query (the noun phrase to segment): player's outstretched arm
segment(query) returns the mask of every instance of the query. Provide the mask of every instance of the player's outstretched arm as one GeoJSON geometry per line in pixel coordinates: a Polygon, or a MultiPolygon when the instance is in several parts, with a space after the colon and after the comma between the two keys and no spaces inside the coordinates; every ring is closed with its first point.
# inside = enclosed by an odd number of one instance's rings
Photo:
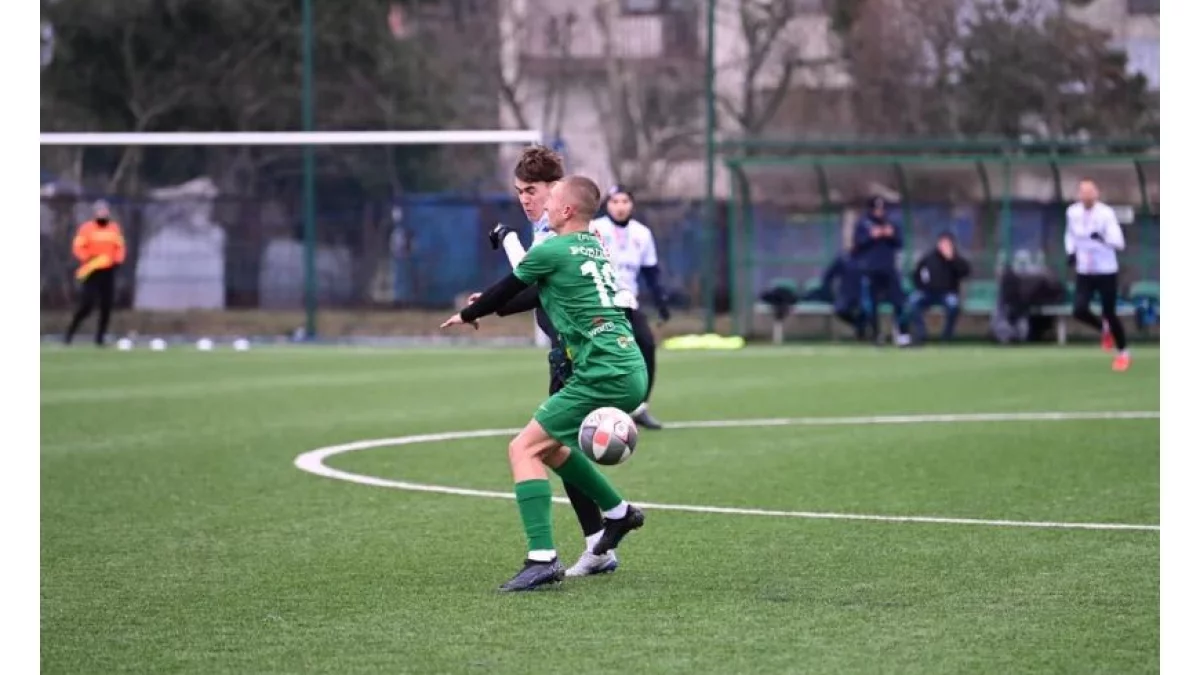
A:
{"type": "Polygon", "coordinates": [[[514,275],[509,274],[483,292],[478,299],[443,323],[442,327],[467,323],[473,323],[483,317],[494,313],[515,297],[529,286],[514,275]]]}
{"type": "Polygon", "coordinates": [[[538,290],[537,286],[529,286],[506,304],[495,312],[497,316],[506,316],[531,311],[537,308],[539,300],[538,290]]]}

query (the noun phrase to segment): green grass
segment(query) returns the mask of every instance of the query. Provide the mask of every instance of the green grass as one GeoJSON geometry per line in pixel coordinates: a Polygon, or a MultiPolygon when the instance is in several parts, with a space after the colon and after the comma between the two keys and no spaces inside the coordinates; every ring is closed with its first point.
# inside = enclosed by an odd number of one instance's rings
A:
{"type": "MultiPolygon", "coordinates": [[[[1097,531],[804,519],[658,511],[622,547],[622,569],[610,577],[572,581],[551,592],[509,597],[493,592],[520,564],[523,542],[513,502],[401,491],[331,480],[298,471],[291,462],[306,450],[347,441],[453,430],[521,426],[540,401],[545,385],[545,354],[530,350],[436,350],[264,349],[248,352],[97,352],[85,347],[41,352],[41,668],[48,673],[601,673],[769,673],[1158,672],[1159,535],[1153,531],[1097,531]]],[[[1159,424],[1154,419],[689,429],[643,432],[636,457],[610,474],[634,501],[843,513],[1145,524],[1158,523],[1159,424]]],[[[663,353],[654,411],[665,420],[999,412],[1158,410],[1158,351],[1141,348],[1129,373],[1113,374],[1102,352],[1078,348],[881,350],[828,348],[663,353]]],[[[502,491],[510,489],[503,437],[375,449],[333,457],[330,466],[391,479],[502,491]]],[[[556,537],[568,564],[583,547],[569,507],[555,507],[556,537]]]]}

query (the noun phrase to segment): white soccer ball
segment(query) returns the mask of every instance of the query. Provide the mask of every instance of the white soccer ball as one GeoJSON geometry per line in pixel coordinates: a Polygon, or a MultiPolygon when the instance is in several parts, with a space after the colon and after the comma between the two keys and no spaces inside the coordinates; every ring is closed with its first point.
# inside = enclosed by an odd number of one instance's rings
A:
{"type": "Polygon", "coordinates": [[[133,341],[128,338],[120,338],[116,344],[118,350],[124,351],[128,351],[132,349],[134,345],[133,341]]]}
{"type": "Polygon", "coordinates": [[[201,338],[196,344],[197,349],[201,351],[209,351],[213,349],[214,345],[213,340],[206,338],[201,338]]]}
{"type": "Polygon", "coordinates": [[[629,459],[633,453],[637,442],[638,430],[632,418],[626,413],[614,407],[604,407],[592,411],[581,424],[579,432],[579,443],[581,450],[590,458],[601,465],[617,465],[629,459]]]}
{"type": "Polygon", "coordinates": [[[234,340],[232,347],[237,351],[245,351],[250,348],[250,344],[248,340],[241,338],[234,340]]]}
{"type": "Polygon", "coordinates": [[[166,343],[163,339],[155,338],[150,341],[149,345],[151,350],[156,351],[162,351],[166,349],[166,343]]]}

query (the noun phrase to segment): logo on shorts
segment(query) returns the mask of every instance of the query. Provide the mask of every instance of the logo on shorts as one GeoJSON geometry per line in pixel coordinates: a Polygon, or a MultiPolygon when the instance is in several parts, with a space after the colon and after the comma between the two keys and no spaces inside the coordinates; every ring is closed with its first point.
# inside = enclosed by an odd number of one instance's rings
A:
{"type": "Polygon", "coordinates": [[[632,342],[630,338],[626,336],[617,336],[617,342],[618,346],[622,348],[628,348],[632,342]]]}
{"type": "Polygon", "coordinates": [[[603,333],[614,331],[618,327],[612,321],[600,320],[598,323],[593,320],[593,328],[587,332],[588,338],[594,338],[603,333]]]}

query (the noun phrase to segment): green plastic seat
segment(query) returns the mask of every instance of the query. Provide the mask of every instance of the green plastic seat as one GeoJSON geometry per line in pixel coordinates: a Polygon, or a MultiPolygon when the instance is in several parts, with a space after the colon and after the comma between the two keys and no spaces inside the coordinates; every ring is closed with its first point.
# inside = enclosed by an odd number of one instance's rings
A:
{"type": "Polygon", "coordinates": [[[1160,285],[1159,281],[1151,280],[1138,280],[1131,284],[1129,296],[1132,298],[1152,298],[1156,300],[1160,298],[1160,285]]]}
{"type": "Polygon", "coordinates": [[[989,314],[994,310],[999,296],[999,283],[994,280],[975,280],[967,282],[962,305],[964,312],[974,314],[989,314]]]}

